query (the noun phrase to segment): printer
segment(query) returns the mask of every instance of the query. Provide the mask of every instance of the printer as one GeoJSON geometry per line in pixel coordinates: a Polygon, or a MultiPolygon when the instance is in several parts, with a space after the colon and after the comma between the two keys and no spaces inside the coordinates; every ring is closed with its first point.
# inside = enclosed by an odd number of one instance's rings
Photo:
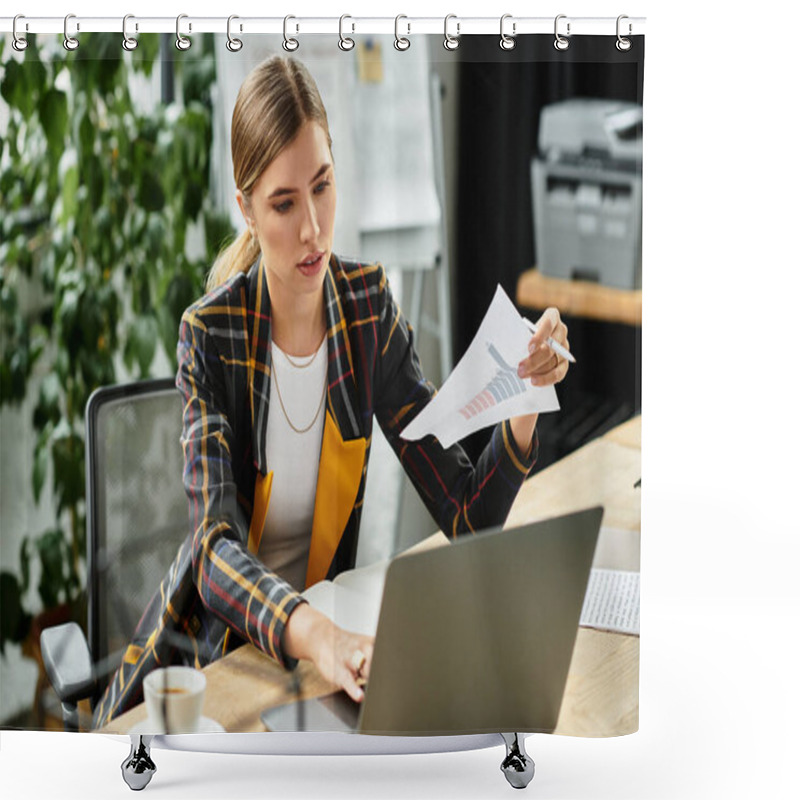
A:
{"type": "Polygon", "coordinates": [[[642,108],[639,104],[621,101],[577,98],[546,105],[541,112],[537,152],[531,163],[535,246],[537,266],[542,274],[567,279],[587,280],[622,289],[641,288],[642,170],[642,108]]]}

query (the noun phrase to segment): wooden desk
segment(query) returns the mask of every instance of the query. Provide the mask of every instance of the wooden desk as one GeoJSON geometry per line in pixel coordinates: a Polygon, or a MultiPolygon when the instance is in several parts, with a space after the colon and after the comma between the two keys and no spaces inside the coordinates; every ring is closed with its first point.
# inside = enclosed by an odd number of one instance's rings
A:
{"type": "MultiPolygon", "coordinates": [[[[606,509],[602,533],[595,556],[594,567],[639,570],[640,490],[633,487],[640,476],[640,417],[636,417],[532,477],[522,488],[508,518],[507,528],[602,503],[606,509]]],[[[613,736],[638,730],[638,690],[639,638],[579,628],[556,733],[589,736],[613,736]]],[[[291,696],[290,677],[282,668],[251,645],[246,645],[205,668],[207,683],[204,714],[218,721],[226,730],[246,732],[265,731],[258,715],[264,708],[286,702],[291,696]]],[[[299,663],[303,696],[311,697],[329,693],[336,688],[324,681],[309,661],[299,663]]],[[[114,720],[103,732],[124,733],[147,716],[143,704],[114,720]]],[[[439,532],[413,549],[446,543],[444,536],[439,532]]]]}
{"type": "Polygon", "coordinates": [[[618,322],[626,324],[640,326],[642,322],[642,291],[617,289],[586,281],[566,280],[542,275],[538,270],[532,269],[520,274],[517,285],[517,303],[521,306],[542,310],[550,306],[557,307],[562,314],[610,322],[618,322]]]}
{"type": "MultiPolygon", "coordinates": [[[[639,571],[640,556],[641,490],[633,485],[641,478],[641,417],[637,416],[557,462],[528,481],[513,506],[507,525],[512,526],[600,504],[605,508],[603,527],[593,563],[593,567],[639,571]]],[[[579,628],[559,718],[555,733],[588,736],[612,736],[635,732],[638,728],[639,637],[579,628]]]]}

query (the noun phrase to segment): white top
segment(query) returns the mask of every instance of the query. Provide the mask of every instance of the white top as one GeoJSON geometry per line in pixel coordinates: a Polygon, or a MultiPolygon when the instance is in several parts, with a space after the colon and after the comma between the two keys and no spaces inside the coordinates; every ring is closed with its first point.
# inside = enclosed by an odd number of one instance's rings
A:
{"type": "Polygon", "coordinates": [[[311,536],[321,444],[325,417],[324,407],[320,410],[312,427],[304,433],[297,433],[287,422],[286,413],[296,428],[303,430],[310,424],[320,406],[327,384],[326,339],[315,355],[303,357],[287,356],[272,342],[272,371],[266,439],[266,453],[268,469],[273,475],[268,511],[258,553],[262,562],[299,591],[304,590],[311,536]],[[281,406],[279,391],[286,411],[281,406]]]}

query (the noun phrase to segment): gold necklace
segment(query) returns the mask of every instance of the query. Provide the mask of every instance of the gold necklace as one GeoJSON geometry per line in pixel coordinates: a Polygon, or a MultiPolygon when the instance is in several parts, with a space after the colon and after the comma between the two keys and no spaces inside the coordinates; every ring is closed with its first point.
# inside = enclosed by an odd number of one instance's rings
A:
{"type": "Polygon", "coordinates": [[[298,369],[304,369],[310,366],[314,361],[322,348],[322,344],[327,336],[327,330],[320,344],[309,361],[305,363],[298,363],[292,360],[292,359],[286,352],[281,349],[281,352],[288,362],[294,367],[298,369]]]}
{"type": "Polygon", "coordinates": [[[275,361],[273,358],[272,363],[272,374],[275,379],[275,384],[280,405],[287,422],[294,432],[298,434],[303,434],[307,432],[313,427],[317,420],[324,403],[326,395],[327,387],[326,383],[324,382],[322,395],[316,412],[312,420],[308,426],[302,429],[297,428],[292,422],[287,412],[284,404],[282,398],[279,385],[275,361]]]}

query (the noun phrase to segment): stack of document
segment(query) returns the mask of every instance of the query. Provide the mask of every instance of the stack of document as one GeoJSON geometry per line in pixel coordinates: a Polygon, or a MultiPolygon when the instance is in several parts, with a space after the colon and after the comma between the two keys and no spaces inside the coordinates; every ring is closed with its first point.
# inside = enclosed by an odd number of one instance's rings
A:
{"type": "Polygon", "coordinates": [[[603,569],[592,569],[588,583],[580,620],[580,626],[622,633],[639,635],[640,587],[640,572],[603,569]]]}

